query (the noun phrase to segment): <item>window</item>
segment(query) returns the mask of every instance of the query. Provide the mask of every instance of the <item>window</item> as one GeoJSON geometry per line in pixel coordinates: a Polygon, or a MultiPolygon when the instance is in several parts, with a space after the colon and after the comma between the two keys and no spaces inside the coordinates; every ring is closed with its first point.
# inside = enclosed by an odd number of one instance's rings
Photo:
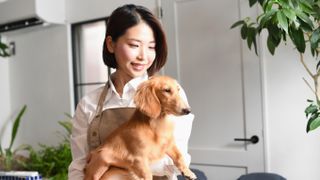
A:
{"type": "Polygon", "coordinates": [[[73,60],[74,78],[75,102],[76,105],[84,95],[97,88],[104,85],[108,78],[108,68],[104,64],[102,58],[102,47],[104,40],[106,28],[106,18],[87,22],[85,22],[72,25],[73,60]]]}

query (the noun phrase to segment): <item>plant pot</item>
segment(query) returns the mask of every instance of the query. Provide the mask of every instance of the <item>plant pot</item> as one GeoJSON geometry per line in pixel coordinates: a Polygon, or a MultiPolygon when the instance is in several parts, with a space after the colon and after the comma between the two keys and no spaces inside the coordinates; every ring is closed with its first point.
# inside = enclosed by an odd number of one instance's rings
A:
{"type": "Polygon", "coordinates": [[[38,172],[34,171],[0,171],[0,179],[19,179],[21,178],[26,179],[30,179],[41,180],[42,178],[39,174],[38,172]]]}

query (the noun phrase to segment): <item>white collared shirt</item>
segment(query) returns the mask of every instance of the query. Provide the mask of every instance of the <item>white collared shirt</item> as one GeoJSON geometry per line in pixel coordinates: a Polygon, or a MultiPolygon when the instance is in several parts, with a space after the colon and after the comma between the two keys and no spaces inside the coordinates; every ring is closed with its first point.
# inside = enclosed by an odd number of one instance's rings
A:
{"type": "MultiPolygon", "coordinates": [[[[83,170],[86,164],[86,157],[89,151],[89,147],[87,143],[87,133],[89,125],[95,116],[96,110],[100,95],[104,87],[100,87],[82,98],[78,104],[72,122],[73,126],[71,138],[71,150],[73,159],[69,167],[68,180],[80,180],[84,178],[83,170]]],[[[143,76],[132,79],[124,86],[122,97],[119,96],[112,82],[110,84],[105,101],[103,106],[103,110],[112,108],[125,107],[136,107],[133,101],[133,97],[139,84],[148,79],[148,75],[144,74],[143,76]]],[[[175,124],[175,130],[174,134],[177,145],[183,155],[185,161],[189,166],[191,159],[187,151],[188,147],[188,142],[191,132],[194,115],[192,114],[182,116],[171,116],[175,124]]],[[[162,176],[166,175],[171,179],[175,179],[178,172],[174,166],[172,160],[167,155],[166,157],[150,166],[154,175],[162,176]]],[[[187,101],[185,93],[181,87],[181,97],[187,101]]]]}

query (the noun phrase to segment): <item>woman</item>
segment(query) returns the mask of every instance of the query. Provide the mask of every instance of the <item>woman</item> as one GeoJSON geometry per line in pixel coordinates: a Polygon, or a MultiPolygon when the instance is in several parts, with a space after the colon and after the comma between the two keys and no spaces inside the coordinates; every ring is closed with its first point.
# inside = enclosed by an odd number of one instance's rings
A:
{"type": "MultiPolygon", "coordinates": [[[[101,141],[98,137],[105,137],[115,128],[121,123],[114,117],[110,117],[102,116],[108,120],[103,121],[100,116],[97,116],[97,112],[104,113],[116,110],[117,114],[126,114],[122,109],[135,107],[132,99],[138,85],[156,73],[164,66],[167,56],[167,45],[164,32],[157,18],[145,7],[133,5],[125,5],[116,9],[109,17],[105,39],[103,46],[103,57],[104,63],[109,67],[117,69],[109,78],[108,82],[104,88],[100,88],[94,91],[82,98],[77,107],[73,120],[73,129],[71,137],[71,145],[73,160],[69,168],[69,180],[78,180],[84,178],[84,169],[87,163],[86,158],[89,151],[100,145],[101,141]],[[100,132],[99,129],[103,126],[104,127],[100,132]],[[121,109],[120,113],[117,109],[121,109]]],[[[190,156],[187,152],[188,141],[191,131],[193,114],[180,117],[173,117],[174,121],[180,125],[175,128],[175,137],[177,145],[183,154],[186,163],[190,164],[190,156]]],[[[125,179],[127,172],[121,169],[113,168],[106,171],[103,165],[103,158],[97,157],[94,161],[89,163],[92,168],[86,173],[100,177],[103,175],[110,178],[115,177],[119,179],[125,179]]],[[[176,179],[177,171],[174,167],[172,160],[167,156],[157,163],[150,165],[154,176],[165,177],[168,179],[176,179]]],[[[184,99],[187,99],[182,89],[181,94],[184,99]]]]}

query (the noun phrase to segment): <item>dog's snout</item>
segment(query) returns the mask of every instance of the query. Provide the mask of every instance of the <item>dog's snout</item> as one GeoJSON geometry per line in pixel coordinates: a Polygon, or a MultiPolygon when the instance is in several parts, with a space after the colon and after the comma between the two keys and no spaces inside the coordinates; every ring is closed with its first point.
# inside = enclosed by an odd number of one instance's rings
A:
{"type": "Polygon", "coordinates": [[[183,114],[186,115],[190,113],[191,111],[191,109],[189,108],[183,108],[182,111],[183,114]]]}

